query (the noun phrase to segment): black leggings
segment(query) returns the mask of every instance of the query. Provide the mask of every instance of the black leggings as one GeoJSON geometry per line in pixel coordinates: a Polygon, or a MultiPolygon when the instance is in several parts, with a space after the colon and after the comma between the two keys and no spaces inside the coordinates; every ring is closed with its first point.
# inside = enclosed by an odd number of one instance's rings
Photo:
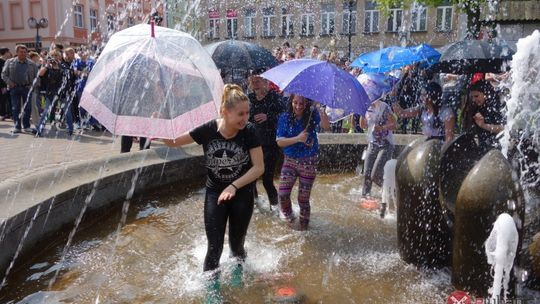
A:
{"type": "Polygon", "coordinates": [[[277,205],[278,201],[278,194],[276,188],[274,184],[274,177],[276,164],[280,153],[279,148],[276,144],[272,146],[262,146],[265,170],[263,176],[263,185],[267,193],[269,201],[271,205],[277,205]]]}
{"type": "Polygon", "coordinates": [[[246,259],[246,252],[244,248],[245,238],[253,211],[254,203],[252,183],[238,190],[235,196],[232,200],[217,205],[217,200],[220,194],[216,191],[207,189],[205,198],[204,215],[205,228],[208,241],[208,246],[204,264],[204,271],[214,270],[219,267],[219,262],[223,249],[227,219],[229,222],[229,243],[232,255],[240,260],[246,259]]]}
{"type": "MultiPolygon", "coordinates": [[[[121,153],[126,153],[130,152],[133,143],[134,137],[130,136],[121,136],[121,153]]],[[[146,147],[148,139],[144,137],[140,137],[139,140],[139,144],[140,150],[147,149],[151,148],[150,147],[150,142],[146,147]]]]}

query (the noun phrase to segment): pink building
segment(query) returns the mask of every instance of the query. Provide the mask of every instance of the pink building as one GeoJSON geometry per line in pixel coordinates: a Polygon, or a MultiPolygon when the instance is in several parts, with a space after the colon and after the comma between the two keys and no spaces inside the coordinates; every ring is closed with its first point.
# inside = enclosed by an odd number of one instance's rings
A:
{"type": "Polygon", "coordinates": [[[147,22],[151,13],[156,11],[163,17],[163,4],[158,0],[21,0],[0,0],[0,47],[8,47],[13,51],[16,44],[25,44],[31,49],[36,49],[36,28],[31,28],[28,21],[32,16],[40,25],[40,20],[44,18],[48,21],[47,27],[39,28],[41,48],[49,48],[52,42],[75,47],[85,45],[90,47],[97,48],[114,32],[138,23],[147,22]]]}

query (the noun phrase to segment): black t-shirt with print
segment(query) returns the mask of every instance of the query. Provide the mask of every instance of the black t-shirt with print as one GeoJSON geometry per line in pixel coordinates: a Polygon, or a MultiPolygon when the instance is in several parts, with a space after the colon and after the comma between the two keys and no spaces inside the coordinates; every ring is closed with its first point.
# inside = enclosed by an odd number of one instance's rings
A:
{"type": "Polygon", "coordinates": [[[203,145],[205,157],[205,165],[208,172],[208,176],[206,184],[207,188],[218,191],[221,191],[234,181],[246,173],[252,166],[249,150],[256,147],[260,146],[256,133],[255,127],[252,123],[248,123],[245,128],[239,131],[235,137],[230,139],[225,139],[218,130],[218,125],[215,119],[190,131],[190,135],[197,144],[203,145]]]}

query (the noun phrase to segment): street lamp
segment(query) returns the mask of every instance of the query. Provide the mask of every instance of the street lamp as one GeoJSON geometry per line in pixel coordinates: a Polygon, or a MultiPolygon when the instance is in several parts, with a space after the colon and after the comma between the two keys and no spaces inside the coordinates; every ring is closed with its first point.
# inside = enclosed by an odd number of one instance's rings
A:
{"type": "Polygon", "coordinates": [[[347,56],[351,61],[351,57],[352,37],[351,29],[352,17],[352,7],[354,2],[353,0],[349,0],[348,7],[349,11],[348,20],[348,56],[347,56]]]}
{"type": "Polygon", "coordinates": [[[34,17],[30,17],[27,22],[30,28],[35,28],[36,30],[36,46],[35,48],[38,53],[40,52],[40,42],[39,29],[42,28],[46,28],[48,25],[48,21],[46,18],[42,18],[39,20],[35,19],[34,17]]]}

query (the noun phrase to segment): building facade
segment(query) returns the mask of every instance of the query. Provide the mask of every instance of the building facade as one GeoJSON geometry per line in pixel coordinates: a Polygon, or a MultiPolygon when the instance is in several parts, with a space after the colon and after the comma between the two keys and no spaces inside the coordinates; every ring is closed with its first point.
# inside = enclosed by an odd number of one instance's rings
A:
{"type": "Polygon", "coordinates": [[[101,46],[112,33],[135,24],[148,21],[150,15],[155,12],[163,16],[164,5],[161,1],[153,0],[24,0],[0,0],[0,47],[9,47],[12,51],[17,44],[27,45],[29,49],[47,48],[53,43],[76,47],[83,46],[95,49],[101,46]],[[38,21],[44,18],[48,21],[47,26],[38,29],[30,27],[29,22],[30,17],[38,21]]]}
{"type": "Polygon", "coordinates": [[[481,18],[483,27],[481,35],[485,38],[499,38],[514,48],[517,41],[521,38],[532,34],[534,30],[540,30],[540,0],[529,0],[525,1],[521,0],[519,1],[502,1],[496,2],[491,7],[486,4],[481,11],[481,18]]]}
{"type": "Polygon", "coordinates": [[[393,45],[409,45],[425,42],[437,47],[455,41],[458,36],[458,16],[455,6],[449,3],[438,7],[428,7],[416,5],[407,9],[398,8],[392,9],[386,14],[378,10],[375,3],[367,0],[353,1],[301,1],[297,0],[283,1],[246,1],[240,0],[224,1],[202,0],[201,5],[201,23],[205,28],[201,38],[204,44],[216,40],[233,39],[248,40],[258,43],[269,49],[279,46],[287,40],[291,46],[302,43],[307,49],[312,45],[317,45],[320,49],[328,51],[333,50],[338,51],[342,56],[348,53],[350,36],[351,51],[353,56],[382,47],[393,45]]]}

